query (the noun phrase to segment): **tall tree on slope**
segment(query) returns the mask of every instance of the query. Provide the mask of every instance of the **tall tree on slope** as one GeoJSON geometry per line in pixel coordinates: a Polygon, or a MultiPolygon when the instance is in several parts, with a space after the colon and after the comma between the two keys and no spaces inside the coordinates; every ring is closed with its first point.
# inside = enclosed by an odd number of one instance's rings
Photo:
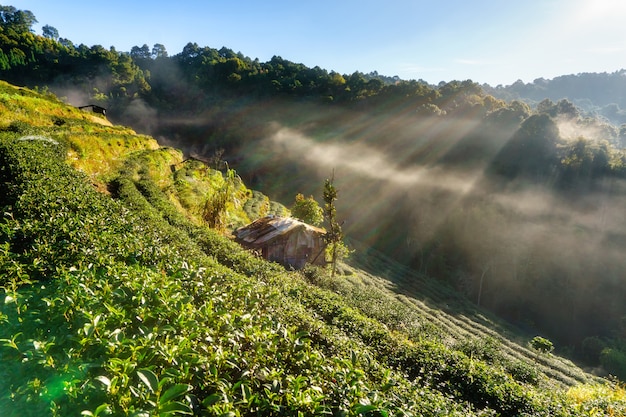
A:
{"type": "Polygon", "coordinates": [[[338,252],[343,236],[341,226],[338,222],[336,216],[336,210],[335,201],[337,198],[337,190],[334,185],[334,171],[331,179],[326,179],[324,189],[323,196],[325,204],[324,207],[324,216],[328,224],[328,229],[326,235],[326,241],[330,249],[331,257],[331,277],[335,277],[338,252]]]}

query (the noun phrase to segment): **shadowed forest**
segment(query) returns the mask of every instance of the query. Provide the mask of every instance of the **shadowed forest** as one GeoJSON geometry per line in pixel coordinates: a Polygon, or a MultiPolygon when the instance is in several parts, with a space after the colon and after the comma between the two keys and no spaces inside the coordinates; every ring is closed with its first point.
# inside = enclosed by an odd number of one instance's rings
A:
{"type": "Polygon", "coordinates": [[[42,37],[31,31],[35,15],[4,6],[0,12],[0,75],[4,81],[52,92],[74,106],[95,104],[106,108],[109,119],[155,137],[161,144],[182,148],[187,155],[234,169],[247,184],[289,207],[298,192],[321,200],[322,182],[333,173],[339,193],[337,211],[348,240],[375,248],[414,270],[450,284],[470,300],[532,333],[542,333],[554,341],[559,351],[590,367],[602,366],[607,371],[626,379],[626,210],[626,119],[621,108],[626,86],[622,71],[612,74],[583,74],[496,87],[482,86],[469,80],[443,82],[437,85],[368,73],[341,74],[316,67],[310,68],[276,56],[264,63],[226,48],[215,49],[189,42],[182,51],[171,56],[161,44],[137,46],[126,52],[74,43],[47,25],[42,37]],[[582,88],[593,83],[603,88],[582,88]]]}

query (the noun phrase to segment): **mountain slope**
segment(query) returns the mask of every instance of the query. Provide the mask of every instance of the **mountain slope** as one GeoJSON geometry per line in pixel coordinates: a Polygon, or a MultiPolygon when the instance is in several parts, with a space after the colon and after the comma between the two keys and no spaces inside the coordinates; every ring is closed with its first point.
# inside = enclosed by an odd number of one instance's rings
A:
{"type": "MultiPolygon", "coordinates": [[[[124,128],[91,123],[82,113],[52,98],[2,84],[0,131],[0,189],[3,217],[0,226],[0,274],[3,286],[0,333],[1,387],[0,409],[3,415],[292,415],[615,415],[626,411],[623,390],[585,374],[570,363],[552,356],[540,356],[509,340],[518,337],[462,299],[455,292],[361,247],[353,265],[343,265],[343,276],[332,281],[323,270],[309,269],[299,274],[258,259],[204,224],[197,212],[199,196],[221,186],[218,174],[204,166],[187,167],[177,150],[154,147],[154,141],[124,128]]],[[[234,205],[228,207],[232,225],[243,211],[234,205]]]]}
{"type": "MultiPolygon", "coordinates": [[[[217,49],[189,42],[181,52],[168,57],[161,45],[153,55],[148,47],[132,48],[130,53],[37,36],[19,11],[8,6],[0,30],[0,67],[3,79],[69,97],[77,105],[93,103],[107,108],[108,116],[177,149],[210,162],[210,167],[225,167],[223,156],[247,183],[287,205],[296,194],[319,195],[319,185],[333,172],[342,195],[337,204],[346,236],[363,241],[427,275],[444,280],[490,311],[555,341],[559,350],[591,366],[600,367],[626,381],[625,284],[626,219],[623,210],[626,199],[626,130],[596,115],[603,113],[615,123],[622,119],[623,74],[565,77],[528,86],[516,83],[513,89],[529,89],[537,100],[506,102],[495,97],[523,98],[465,80],[429,85],[424,82],[385,78],[375,74],[340,74],[274,57],[263,63],[226,48],[217,49]],[[580,106],[608,93],[614,98],[581,111],[564,94],[580,106]]],[[[132,149],[132,134],[119,141],[121,130],[111,129],[105,146],[88,146],[93,127],[79,138],[80,123],[68,124],[62,112],[48,124],[74,132],[68,138],[77,153],[75,166],[89,174],[102,191],[116,192],[118,183],[98,176],[121,163],[136,174],[132,181],[146,193],[151,174],[170,202],[196,224],[207,224],[224,229],[246,222],[249,208],[263,214],[273,210],[271,201],[262,195],[244,196],[249,191],[235,175],[223,176],[183,158],[178,150],[146,151],[127,161],[119,156],[132,149]],[[223,218],[213,218],[211,210],[231,186],[242,192],[227,202],[223,218]],[[168,163],[175,177],[161,169],[168,163]]],[[[9,127],[16,132],[24,130],[17,124],[9,127]]],[[[18,98],[5,104],[17,106],[18,98]]],[[[138,140],[140,148],[148,141],[138,140]]]]}

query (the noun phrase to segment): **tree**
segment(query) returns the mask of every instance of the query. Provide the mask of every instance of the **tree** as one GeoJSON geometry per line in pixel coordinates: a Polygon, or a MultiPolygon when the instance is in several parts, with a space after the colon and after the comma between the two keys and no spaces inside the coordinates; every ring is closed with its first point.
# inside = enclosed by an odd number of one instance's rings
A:
{"type": "Polygon", "coordinates": [[[23,33],[32,31],[32,26],[38,22],[33,13],[27,10],[18,10],[12,6],[0,6],[0,27],[13,29],[16,33],[23,33]]]}
{"type": "Polygon", "coordinates": [[[223,176],[223,180],[220,185],[216,186],[207,197],[202,208],[202,217],[209,227],[222,231],[226,230],[229,211],[233,211],[239,208],[247,197],[249,197],[247,190],[240,178],[233,169],[228,169],[223,176]]]}
{"type": "Polygon", "coordinates": [[[343,88],[343,87],[346,83],[346,81],[342,75],[336,72],[332,71],[329,76],[330,80],[330,85],[337,88],[343,88]]]}
{"type": "Polygon", "coordinates": [[[564,181],[572,181],[581,177],[586,178],[591,178],[592,165],[594,157],[591,144],[588,140],[581,136],[580,136],[570,144],[567,149],[564,150],[564,154],[561,160],[561,169],[564,181]]]}
{"type": "Polygon", "coordinates": [[[168,56],[167,50],[163,44],[158,43],[153,45],[152,52],[152,58],[154,59],[163,58],[167,58],[168,56]]]}
{"type": "Polygon", "coordinates": [[[59,38],[59,34],[58,30],[54,27],[49,25],[46,25],[42,27],[42,32],[44,37],[49,39],[56,40],[59,38]]]}
{"type": "Polygon", "coordinates": [[[324,211],[312,196],[305,198],[302,193],[298,193],[295,198],[295,202],[291,209],[292,216],[304,222],[318,227],[324,220],[324,211]]]}
{"type": "Polygon", "coordinates": [[[553,343],[549,340],[545,338],[538,336],[537,336],[532,339],[530,343],[532,348],[539,352],[544,353],[551,353],[554,348],[554,347],[553,343]]]}
{"type": "Polygon", "coordinates": [[[66,48],[71,50],[74,49],[74,45],[71,40],[70,40],[66,38],[59,38],[58,40],[59,44],[60,44],[66,48]]]}
{"type": "Polygon", "coordinates": [[[151,52],[147,44],[144,44],[142,47],[134,46],[131,48],[130,55],[133,59],[138,60],[146,60],[151,59],[151,52]]]}
{"type": "Polygon", "coordinates": [[[556,104],[556,113],[559,115],[564,116],[571,119],[575,119],[580,117],[580,112],[576,106],[573,103],[566,99],[560,99],[556,104]]]}
{"type": "Polygon", "coordinates": [[[335,202],[337,198],[337,190],[334,185],[334,173],[332,179],[326,179],[323,193],[325,205],[324,206],[324,216],[328,224],[328,229],[326,233],[325,238],[331,254],[331,262],[332,268],[331,277],[334,277],[336,270],[336,265],[343,237],[341,226],[338,222],[336,216],[336,209],[335,202]]]}
{"type": "Polygon", "coordinates": [[[492,166],[498,174],[511,178],[523,175],[537,179],[549,177],[558,165],[557,145],[560,139],[559,130],[552,118],[545,113],[529,116],[509,141],[500,151],[493,161],[492,166]]]}
{"type": "Polygon", "coordinates": [[[546,98],[537,104],[537,113],[541,114],[543,113],[547,114],[551,116],[555,116],[556,114],[556,105],[550,99],[546,98]]]}
{"type": "Polygon", "coordinates": [[[346,81],[346,85],[349,89],[350,93],[350,97],[353,99],[358,99],[363,98],[366,91],[367,80],[366,80],[361,72],[356,71],[348,77],[346,81]]]}
{"type": "Polygon", "coordinates": [[[610,374],[614,375],[623,380],[626,380],[626,352],[618,348],[607,347],[602,350],[600,357],[600,363],[610,374]]]}
{"type": "Polygon", "coordinates": [[[497,126],[503,128],[519,127],[520,123],[530,116],[531,112],[530,107],[524,102],[513,100],[512,102],[505,106],[492,111],[487,114],[487,120],[497,126]]]}

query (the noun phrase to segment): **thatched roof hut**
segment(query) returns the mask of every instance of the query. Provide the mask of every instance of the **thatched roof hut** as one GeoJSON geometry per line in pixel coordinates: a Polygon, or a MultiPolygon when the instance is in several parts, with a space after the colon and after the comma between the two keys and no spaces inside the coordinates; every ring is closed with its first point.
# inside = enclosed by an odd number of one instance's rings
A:
{"type": "Polygon", "coordinates": [[[325,230],[305,223],[294,218],[269,216],[257,220],[250,224],[235,230],[234,235],[236,241],[246,248],[258,250],[266,260],[277,262],[285,266],[300,269],[308,263],[319,265],[325,265],[325,256],[324,252],[326,244],[324,238],[325,230]]]}

